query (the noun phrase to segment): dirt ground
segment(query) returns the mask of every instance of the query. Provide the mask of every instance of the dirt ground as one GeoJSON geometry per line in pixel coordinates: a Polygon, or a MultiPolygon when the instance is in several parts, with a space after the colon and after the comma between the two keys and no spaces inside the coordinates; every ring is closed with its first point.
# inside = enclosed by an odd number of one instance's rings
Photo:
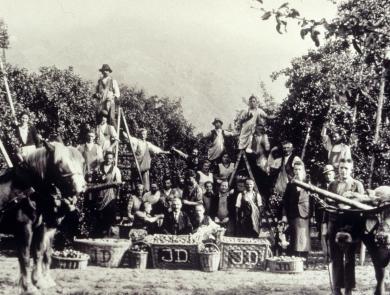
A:
{"type": "MultiPolygon", "coordinates": [[[[75,295],[106,294],[114,295],[138,294],[261,294],[291,295],[295,294],[320,295],[330,294],[328,270],[316,270],[310,269],[300,274],[276,274],[258,271],[220,271],[213,273],[208,273],[200,271],[178,270],[165,270],[157,269],[137,270],[126,268],[115,268],[89,267],[84,270],[64,270],[56,269],[52,270],[53,277],[57,283],[56,287],[46,290],[42,295],[69,294],[75,295]]],[[[17,286],[18,266],[16,258],[12,257],[0,256],[0,295],[18,294],[19,290],[17,286]]],[[[373,294],[373,289],[375,282],[373,269],[371,265],[357,267],[357,289],[354,294],[366,295],[373,294]]]]}

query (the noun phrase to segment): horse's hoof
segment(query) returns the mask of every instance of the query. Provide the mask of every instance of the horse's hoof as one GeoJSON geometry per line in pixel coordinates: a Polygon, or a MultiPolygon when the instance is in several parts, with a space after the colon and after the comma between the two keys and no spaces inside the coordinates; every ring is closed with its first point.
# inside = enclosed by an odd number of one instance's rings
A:
{"type": "Polygon", "coordinates": [[[41,294],[39,290],[33,285],[29,286],[28,285],[27,289],[21,292],[21,295],[37,295],[41,294]]]}

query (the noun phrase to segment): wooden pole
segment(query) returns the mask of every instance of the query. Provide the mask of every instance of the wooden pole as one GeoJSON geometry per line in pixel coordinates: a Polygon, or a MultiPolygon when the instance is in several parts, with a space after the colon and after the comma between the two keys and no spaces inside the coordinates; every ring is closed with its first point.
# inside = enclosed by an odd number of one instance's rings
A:
{"type": "Polygon", "coordinates": [[[118,162],[119,148],[119,137],[120,133],[121,119],[120,121],[121,113],[121,109],[119,106],[118,111],[118,116],[117,120],[118,120],[117,124],[117,128],[118,140],[115,151],[115,166],[118,166],[118,162]]]}
{"type": "Polygon", "coordinates": [[[13,166],[12,161],[11,161],[7,152],[5,148],[1,139],[0,140],[0,150],[4,157],[7,164],[9,168],[12,168],[13,166]]]}
{"type": "Polygon", "coordinates": [[[302,150],[301,157],[302,162],[303,160],[305,155],[308,142],[309,142],[311,129],[312,127],[312,122],[310,122],[309,127],[308,125],[307,132],[305,138],[304,144],[302,150]]]}
{"type": "Polygon", "coordinates": [[[12,115],[16,120],[16,115],[12,98],[10,91],[9,86],[5,69],[3,63],[2,59],[0,57],[0,67],[1,71],[3,74],[3,78],[6,90],[8,101],[10,105],[12,114],[12,115]]]}
{"type": "Polygon", "coordinates": [[[122,117],[125,129],[125,131],[128,137],[130,148],[131,151],[135,160],[136,165],[138,173],[139,173],[140,180],[143,185],[143,180],[139,165],[138,161],[134,152],[132,145],[130,141],[130,134],[126,119],[124,113],[122,109],[120,109],[121,117],[122,117]]]}
{"type": "Polygon", "coordinates": [[[374,207],[370,206],[354,200],[352,200],[342,196],[323,189],[321,189],[313,185],[294,179],[292,179],[291,182],[302,188],[329,198],[337,201],[344,204],[349,205],[362,210],[367,210],[374,209],[374,207]]]}

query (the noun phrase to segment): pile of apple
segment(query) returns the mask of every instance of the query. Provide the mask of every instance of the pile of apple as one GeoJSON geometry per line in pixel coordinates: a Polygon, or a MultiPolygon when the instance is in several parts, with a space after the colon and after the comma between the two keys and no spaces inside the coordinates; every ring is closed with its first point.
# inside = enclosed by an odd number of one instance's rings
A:
{"type": "Polygon", "coordinates": [[[275,256],[271,258],[268,258],[269,261],[280,262],[292,262],[301,261],[305,261],[305,258],[296,256],[275,256]]]}
{"type": "Polygon", "coordinates": [[[55,251],[53,254],[53,256],[63,258],[68,258],[81,259],[89,257],[88,255],[78,251],[71,249],[66,249],[62,251],[55,251]]]}

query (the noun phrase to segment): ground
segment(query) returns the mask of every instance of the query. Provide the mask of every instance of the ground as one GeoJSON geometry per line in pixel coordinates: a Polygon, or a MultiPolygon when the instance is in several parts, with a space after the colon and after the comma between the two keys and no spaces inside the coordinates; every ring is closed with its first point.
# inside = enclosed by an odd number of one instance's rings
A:
{"type": "MultiPolygon", "coordinates": [[[[114,295],[139,294],[262,294],[291,295],[295,294],[326,295],[330,294],[328,270],[315,270],[311,268],[300,274],[276,274],[258,271],[220,271],[213,273],[208,273],[200,271],[178,270],[165,270],[157,269],[137,270],[126,268],[115,268],[89,267],[84,270],[64,270],[56,269],[52,270],[53,278],[57,281],[57,286],[44,292],[43,295],[68,294],[76,295],[107,294],[114,295]]],[[[18,294],[17,280],[18,276],[18,265],[15,257],[0,256],[0,295],[18,294]]],[[[353,294],[365,295],[372,294],[375,282],[373,267],[369,264],[364,266],[357,266],[357,291],[353,294]]]]}

